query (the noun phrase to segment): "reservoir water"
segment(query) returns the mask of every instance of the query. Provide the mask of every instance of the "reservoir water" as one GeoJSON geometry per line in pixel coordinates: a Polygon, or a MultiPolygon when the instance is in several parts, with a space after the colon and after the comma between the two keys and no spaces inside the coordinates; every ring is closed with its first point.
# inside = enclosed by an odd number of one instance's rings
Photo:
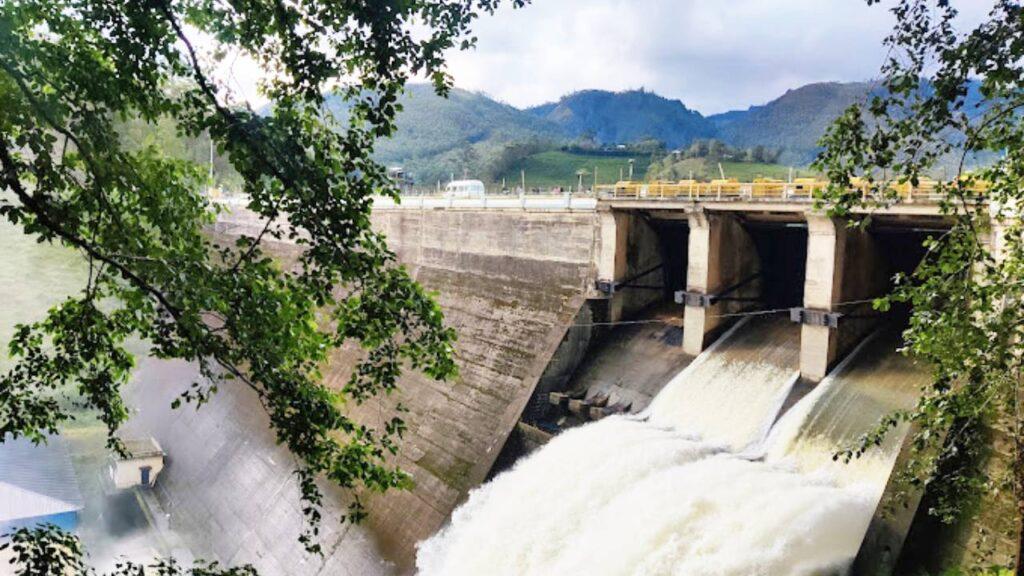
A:
{"type": "Polygon", "coordinates": [[[42,319],[48,308],[84,287],[86,276],[85,261],[74,252],[58,245],[37,243],[33,237],[27,236],[6,220],[0,219],[0,368],[8,366],[7,347],[16,324],[33,322],[42,319]]]}

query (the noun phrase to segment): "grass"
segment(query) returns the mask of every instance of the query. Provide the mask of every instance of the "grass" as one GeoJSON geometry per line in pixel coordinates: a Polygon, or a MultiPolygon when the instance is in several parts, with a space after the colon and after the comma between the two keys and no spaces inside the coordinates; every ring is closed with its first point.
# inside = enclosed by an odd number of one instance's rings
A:
{"type": "MultiPolygon", "coordinates": [[[[585,170],[584,186],[588,188],[594,183],[593,173],[596,167],[599,184],[611,184],[619,180],[620,170],[623,175],[628,175],[629,171],[628,158],[619,156],[607,156],[572,153],[557,150],[538,153],[528,157],[500,177],[506,178],[507,187],[514,188],[520,183],[521,170],[525,171],[525,175],[527,188],[549,188],[560,186],[565,189],[574,188],[578,185],[577,170],[585,170]]],[[[649,156],[638,155],[634,160],[634,177],[638,179],[644,176],[651,161],[649,156]]]]}
{"type": "MultiPolygon", "coordinates": [[[[584,187],[589,188],[594,182],[593,174],[596,167],[599,184],[611,184],[619,180],[621,173],[624,177],[629,174],[628,157],[581,154],[556,150],[542,152],[529,156],[499,177],[497,185],[503,177],[511,190],[520,184],[520,171],[525,170],[527,189],[561,187],[566,190],[577,187],[578,182],[577,170],[585,170],[584,187]]],[[[723,161],[721,165],[726,177],[748,182],[760,177],[787,180],[790,174],[790,166],[775,164],[723,161]]],[[[701,158],[691,158],[674,163],[672,173],[665,179],[676,180],[687,178],[691,174],[699,180],[708,180],[720,177],[718,165],[701,158]]],[[[650,156],[634,156],[634,180],[653,179],[647,174],[651,161],[650,156]]],[[[813,172],[805,168],[793,168],[793,178],[816,176],[813,172]]]]}
{"type": "MultiPolygon", "coordinates": [[[[787,180],[789,176],[790,167],[778,164],[754,163],[722,161],[721,166],[727,178],[735,178],[742,182],[748,182],[760,177],[787,180]]],[[[717,163],[713,163],[701,158],[690,158],[673,164],[671,176],[665,179],[676,180],[687,178],[692,173],[694,178],[702,180],[721,178],[717,163]]],[[[816,176],[813,172],[805,168],[797,168],[793,167],[793,178],[816,176]]]]}

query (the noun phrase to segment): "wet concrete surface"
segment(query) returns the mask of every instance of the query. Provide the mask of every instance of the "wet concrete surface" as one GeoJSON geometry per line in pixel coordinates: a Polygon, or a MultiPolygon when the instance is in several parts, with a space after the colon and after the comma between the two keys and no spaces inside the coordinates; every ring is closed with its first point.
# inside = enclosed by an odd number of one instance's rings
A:
{"type": "Polygon", "coordinates": [[[158,557],[174,556],[180,560],[190,562],[191,554],[175,545],[177,539],[173,533],[162,531],[155,519],[154,511],[146,507],[144,489],[111,490],[104,479],[109,456],[105,443],[105,429],[98,425],[68,429],[62,434],[67,440],[85,506],[80,514],[79,533],[89,557],[89,563],[100,572],[112,570],[120,559],[141,563],[147,563],[158,557]]]}
{"type": "MultiPolygon", "coordinates": [[[[170,403],[200,377],[194,367],[184,362],[143,359],[139,367],[129,401],[135,410],[125,432],[133,436],[154,436],[166,452],[166,463],[152,492],[152,500],[164,516],[147,519],[152,523],[165,524],[163,549],[187,551],[198,559],[215,560],[229,566],[252,564],[262,576],[293,575],[371,576],[392,573],[392,565],[383,559],[376,546],[374,536],[364,527],[340,522],[347,505],[347,495],[326,485],[320,540],[325,555],[317,556],[306,553],[298,539],[304,526],[293,455],[276,442],[267,417],[254,392],[240,384],[226,383],[200,408],[187,404],[173,410],[170,403]]],[[[120,525],[129,531],[133,525],[128,515],[120,525]]]]}

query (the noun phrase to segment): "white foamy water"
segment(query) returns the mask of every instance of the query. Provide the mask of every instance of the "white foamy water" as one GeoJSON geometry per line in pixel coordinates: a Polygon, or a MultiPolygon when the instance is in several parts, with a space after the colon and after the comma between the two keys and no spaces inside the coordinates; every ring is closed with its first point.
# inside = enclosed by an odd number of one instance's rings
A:
{"type": "Polygon", "coordinates": [[[692,431],[711,441],[723,443],[732,450],[739,451],[759,443],[764,439],[782,404],[798,378],[799,329],[795,325],[775,319],[758,319],[739,323],[669,382],[653,401],[645,414],[653,423],[692,431]]]}
{"type": "MultiPolygon", "coordinates": [[[[754,361],[758,353],[724,370],[718,389],[705,377],[686,379],[683,372],[660,394],[643,418],[615,417],[563,433],[512,469],[471,493],[444,530],[420,545],[417,564],[421,576],[502,575],[786,575],[842,574],[856,554],[882,491],[895,453],[886,453],[883,465],[866,467],[851,479],[839,480],[844,471],[830,461],[836,446],[824,433],[807,437],[799,431],[836,405],[834,389],[845,381],[832,378],[795,406],[766,445],[763,438],[780,407],[779,391],[791,385],[784,365],[754,361]],[[755,460],[746,455],[758,452],[767,456],[755,460]],[[674,403],[689,403],[687,409],[677,409],[674,403]],[[735,402],[744,401],[749,404],[734,410],[735,402]]],[[[725,347],[711,354],[727,354],[725,347]]]]}

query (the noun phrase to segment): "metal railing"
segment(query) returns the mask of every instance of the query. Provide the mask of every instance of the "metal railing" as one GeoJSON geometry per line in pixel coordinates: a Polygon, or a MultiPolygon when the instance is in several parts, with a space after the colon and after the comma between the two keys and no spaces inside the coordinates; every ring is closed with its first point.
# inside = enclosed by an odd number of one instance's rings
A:
{"type": "MultiPolygon", "coordinates": [[[[745,182],[730,179],[705,182],[686,180],[675,182],[621,182],[611,185],[602,185],[597,187],[598,198],[701,201],[736,201],[749,200],[809,202],[822,196],[829,185],[828,181],[812,179],[797,179],[791,182],[764,180],[745,182]]],[[[895,183],[881,186],[863,181],[853,181],[853,188],[859,191],[864,198],[885,198],[907,203],[922,202],[939,202],[945,195],[938,181],[922,180],[916,186],[909,183],[895,183]]],[[[968,187],[971,191],[983,195],[988,188],[985,182],[975,182],[968,187]]]]}
{"type": "Polygon", "coordinates": [[[504,194],[500,195],[488,195],[472,198],[459,198],[451,196],[438,195],[401,196],[399,203],[389,197],[374,197],[374,209],[454,209],[557,210],[584,211],[596,209],[597,200],[593,195],[573,194],[566,193],[559,195],[529,195],[525,194],[515,195],[504,194]]]}
{"type": "MultiPolygon", "coordinates": [[[[385,209],[477,209],[594,210],[601,199],[625,199],[705,202],[728,201],[800,202],[809,203],[822,196],[829,185],[827,181],[812,179],[796,179],[791,182],[762,179],[752,182],[741,182],[731,179],[706,181],[686,180],[675,182],[645,182],[625,181],[610,185],[600,185],[582,192],[554,194],[493,194],[472,198],[461,198],[443,194],[425,194],[403,195],[398,202],[389,197],[374,197],[374,207],[385,209]]],[[[895,183],[884,186],[856,180],[851,185],[866,199],[871,198],[902,203],[937,203],[948,195],[939,182],[924,180],[915,185],[907,183],[895,183]]],[[[249,200],[247,195],[217,195],[210,198],[216,203],[231,206],[246,206],[249,200]]],[[[986,182],[971,182],[967,189],[983,197],[989,189],[986,182]]]]}

